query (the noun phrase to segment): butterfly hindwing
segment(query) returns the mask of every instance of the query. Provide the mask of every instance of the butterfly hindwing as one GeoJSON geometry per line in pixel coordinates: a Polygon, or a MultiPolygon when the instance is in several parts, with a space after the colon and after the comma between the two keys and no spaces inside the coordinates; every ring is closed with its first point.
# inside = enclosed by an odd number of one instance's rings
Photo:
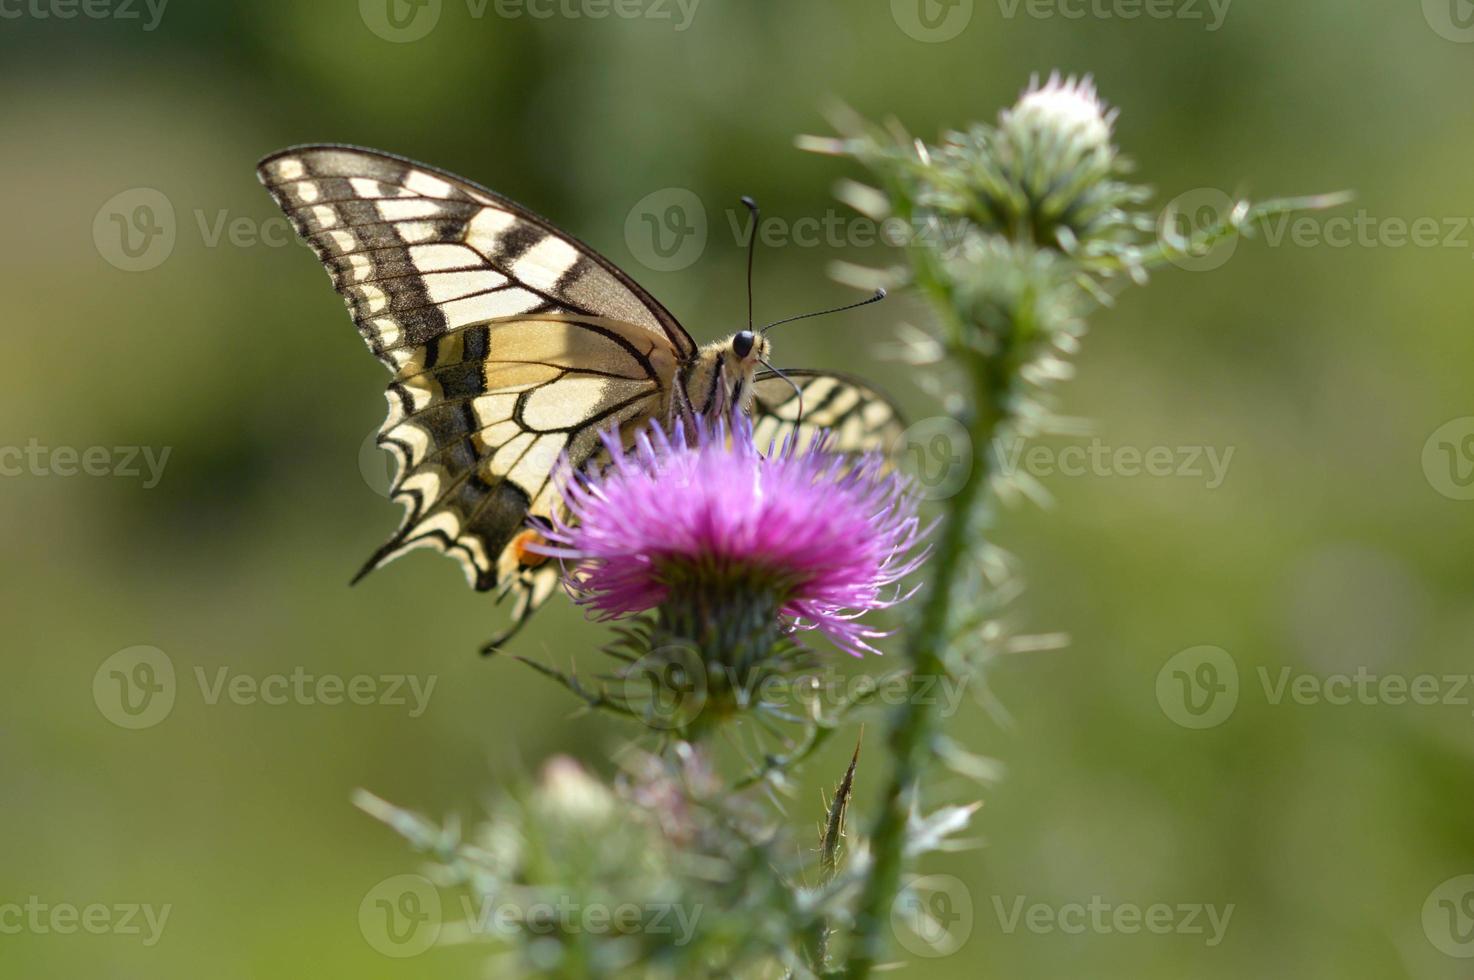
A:
{"type": "Polygon", "coordinates": [[[837,452],[893,452],[906,427],[901,415],[891,399],[860,379],[839,373],[786,369],[782,372],[790,381],[772,371],[761,372],[755,377],[753,406],[754,436],[759,447],[780,442],[795,431],[800,445],[808,445],[821,429],[830,431],[828,449],[837,452]],[[802,413],[800,422],[800,399],[795,386],[802,391],[802,413]]]}
{"type": "Polygon", "coordinates": [[[399,474],[391,492],[408,510],[402,530],[369,561],[365,572],[414,547],[428,544],[461,559],[475,588],[492,589],[516,571],[521,556],[507,553],[507,544],[523,529],[527,516],[549,517],[556,502],[550,472],[564,452],[578,466],[596,449],[598,431],[632,424],[658,413],[674,362],[668,351],[641,349],[639,329],[614,321],[546,314],[474,325],[428,344],[401,368],[388,393],[390,412],[379,441],[399,460],[399,474]]]}
{"type": "Polygon", "coordinates": [[[526,209],[459,177],[376,151],[335,145],[287,149],[262,161],[257,174],[326,267],[369,349],[395,374],[387,392],[390,412],[378,439],[400,464],[391,494],[407,508],[400,531],[367,562],[360,576],[414,547],[429,546],[457,558],[475,589],[503,588],[516,594],[513,621],[519,623],[554,590],[557,569],[531,561],[515,543],[531,516],[548,516],[555,502],[549,476],[561,452],[577,462],[593,453],[599,429],[637,423],[660,409],[678,363],[695,353],[695,344],[671,314],[611,262],[526,209]]]}
{"type": "Polygon", "coordinates": [[[390,389],[391,412],[380,441],[400,459],[400,474],[393,492],[408,512],[400,531],[368,562],[365,572],[409,549],[427,544],[460,560],[476,589],[504,588],[514,595],[513,626],[519,625],[556,589],[557,566],[518,548],[528,517],[548,519],[559,505],[551,473],[561,454],[578,467],[598,449],[597,432],[610,428],[627,429],[658,413],[673,364],[668,353],[648,355],[639,346],[638,328],[616,322],[545,315],[477,325],[439,340],[436,352],[487,331],[496,354],[484,355],[476,344],[469,358],[462,349],[409,363],[390,389]]]}

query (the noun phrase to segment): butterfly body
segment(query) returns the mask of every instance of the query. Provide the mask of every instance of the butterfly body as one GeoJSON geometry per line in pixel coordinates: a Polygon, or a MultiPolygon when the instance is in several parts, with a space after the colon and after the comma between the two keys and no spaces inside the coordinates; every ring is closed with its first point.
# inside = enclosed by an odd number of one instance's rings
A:
{"type": "Polygon", "coordinates": [[[693,412],[704,414],[720,414],[734,407],[749,412],[753,399],[755,378],[760,364],[767,360],[772,348],[766,337],[757,337],[745,356],[737,342],[741,334],[752,332],[744,331],[703,346],[697,355],[681,366],[677,376],[679,384],[672,388],[672,408],[678,412],[685,401],[693,412]]]}
{"type": "Polygon", "coordinates": [[[399,463],[391,494],[407,511],[398,532],[365,563],[359,577],[410,550],[427,546],[457,559],[473,588],[515,594],[514,629],[556,589],[559,568],[528,547],[560,502],[551,475],[561,457],[578,467],[596,462],[601,432],[617,429],[629,440],[653,419],[671,426],[681,415],[749,411],[760,438],[774,438],[797,429],[831,428],[839,450],[883,448],[899,434],[898,415],[885,399],[857,380],[834,374],[760,371],[772,353],[767,337],[747,330],[699,347],[665,308],[616,265],[534,213],[461,177],[378,151],[333,144],[284,149],[259,163],[258,176],[325,266],[368,347],[393,375],[385,395],[390,409],[378,441],[399,463]],[[796,391],[805,405],[801,422],[796,391]]]}

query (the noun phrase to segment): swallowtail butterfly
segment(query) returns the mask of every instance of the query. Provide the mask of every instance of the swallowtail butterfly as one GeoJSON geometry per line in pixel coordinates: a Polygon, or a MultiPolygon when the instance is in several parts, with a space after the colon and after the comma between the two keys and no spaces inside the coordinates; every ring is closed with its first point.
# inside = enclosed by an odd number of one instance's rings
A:
{"type": "Polygon", "coordinates": [[[511,627],[486,646],[489,652],[506,640],[557,587],[559,569],[527,546],[560,500],[551,473],[563,453],[575,467],[597,463],[598,433],[616,428],[628,436],[652,418],[668,425],[683,413],[722,413],[738,406],[752,414],[758,442],[830,429],[836,452],[890,448],[902,432],[898,411],[866,383],[839,374],[767,369],[770,343],[749,328],[700,348],[666,308],[613,263],[531,211],[460,177],[382,152],[335,144],[287,148],[260,161],[257,175],[326,268],[370,351],[394,374],[386,393],[390,411],[377,440],[398,462],[390,495],[407,509],[401,527],[364,565],[357,578],[414,548],[427,546],[457,559],[474,589],[514,596],[511,627]]]}

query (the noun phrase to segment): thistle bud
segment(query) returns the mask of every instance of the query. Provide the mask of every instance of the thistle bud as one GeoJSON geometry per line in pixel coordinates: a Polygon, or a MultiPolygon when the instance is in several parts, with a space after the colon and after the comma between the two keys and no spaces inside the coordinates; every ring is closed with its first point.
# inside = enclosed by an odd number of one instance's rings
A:
{"type": "Polygon", "coordinates": [[[1107,109],[1097,95],[1093,81],[1087,76],[1078,80],[1071,76],[1063,80],[1054,72],[1043,86],[1039,85],[1036,77],[1012,109],[1003,110],[1000,119],[1003,126],[1038,132],[1042,137],[1068,142],[1083,150],[1109,151],[1116,111],[1107,109]]]}

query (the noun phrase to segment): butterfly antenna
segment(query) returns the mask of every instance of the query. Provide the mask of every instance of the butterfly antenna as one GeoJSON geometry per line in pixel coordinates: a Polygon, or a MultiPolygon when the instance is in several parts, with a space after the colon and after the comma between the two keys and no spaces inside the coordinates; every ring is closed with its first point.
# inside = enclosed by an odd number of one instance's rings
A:
{"type": "Polygon", "coordinates": [[[747,252],[747,272],[746,276],[747,298],[747,328],[750,333],[753,327],[753,277],[755,242],[760,212],[757,204],[751,197],[743,195],[740,200],[742,204],[747,207],[750,213],[751,222],[746,246],[747,252]]]}
{"type": "Polygon", "coordinates": [[[842,312],[864,306],[882,300],[888,295],[884,288],[878,288],[870,298],[854,303],[830,309],[796,315],[775,321],[763,327],[761,331],[765,334],[773,327],[782,324],[808,318],[842,312]]]}
{"type": "Polygon", "coordinates": [[[803,396],[802,388],[793,381],[789,376],[765,359],[760,359],[760,363],[772,373],[787,383],[795,392],[798,402],[797,414],[794,422],[795,436],[802,423],[804,413],[803,396]]]}

